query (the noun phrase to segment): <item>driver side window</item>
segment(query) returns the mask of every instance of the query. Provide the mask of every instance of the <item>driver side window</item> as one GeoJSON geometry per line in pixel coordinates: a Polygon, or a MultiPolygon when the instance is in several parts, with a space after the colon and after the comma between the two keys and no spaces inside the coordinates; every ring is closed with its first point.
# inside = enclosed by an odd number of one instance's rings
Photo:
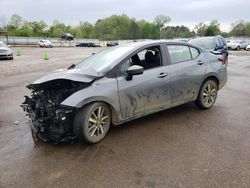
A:
{"type": "Polygon", "coordinates": [[[126,74],[126,70],[130,67],[128,66],[136,65],[141,66],[146,70],[154,68],[161,66],[162,62],[160,47],[158,46],[152,46],[154,47],[149,47],[142,50],[132,56],[121,64],[119,70],[120,74],[119,75],[125,76],[126,74]]]}

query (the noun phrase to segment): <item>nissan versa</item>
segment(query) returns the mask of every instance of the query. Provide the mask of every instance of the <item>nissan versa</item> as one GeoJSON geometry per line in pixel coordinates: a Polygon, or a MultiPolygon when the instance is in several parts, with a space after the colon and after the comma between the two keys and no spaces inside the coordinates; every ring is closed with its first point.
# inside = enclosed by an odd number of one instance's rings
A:
{"type": "Polygon", "coordinates": [[[187,43],[160,41],[147,41],[145,42],[137,42],[125,45],[118,46],[106,49],[86,59],[79,64],[70,66],[68,69],[62,69],[51,72],[26,87],[31,90],[31,97],[25,96],[25,100],[22,106],[24,110],[32,120],[31,127],[33,136],[43,141],[54,141],[58,142],[77,138],[88,143],[96,143],[103,139],[107,133],[111,125],[116,125],[153,113],[179,105],[193,101],[202,109],[208,109],[212,107],[216,100],[218,90],[224,86],[227,80],[227,62],[224,55],[218,52],[214,53],[187,43]]]}

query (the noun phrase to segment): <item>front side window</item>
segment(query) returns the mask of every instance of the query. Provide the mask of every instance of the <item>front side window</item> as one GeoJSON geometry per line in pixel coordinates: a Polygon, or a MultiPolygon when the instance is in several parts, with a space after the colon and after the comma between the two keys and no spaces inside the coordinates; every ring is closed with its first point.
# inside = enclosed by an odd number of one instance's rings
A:
{"type": "Polygon", "coordinates": [[[119,71],[118,75],[126,75],[126,70],[127,70],[129,66],[136,65],[142,66],[144,69],[145,70],[151,69],[154,68],[161,66],[161,61],[162,63],[161,56],[162,58],[160,48],[159,46],[154,46],[152,47],[146,48],[133,55],[130,57],[120,65],[119,71]]]}
{"type": "Polygon", "coordinates": [[[189,47],[184,45],[167,45],[172,65],[173,64],[179,63],[181,62],[188,61],[192,59],[190,52],[189,47]]]}

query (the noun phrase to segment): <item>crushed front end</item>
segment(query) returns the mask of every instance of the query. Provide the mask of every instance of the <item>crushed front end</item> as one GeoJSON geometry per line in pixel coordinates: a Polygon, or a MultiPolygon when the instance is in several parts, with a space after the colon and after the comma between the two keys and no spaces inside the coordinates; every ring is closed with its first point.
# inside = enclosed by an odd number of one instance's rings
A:
{"type": "Polygon", "coordinates": [[[31,90],[31,97],[25,96],[25,100],[21,106],[23,109],[32,120],[31,127],[32,135],[35,140],[39,139],[45,142],[53,141],[60,142],[75,139],[73,132],[73,124],[75,112],[75,109],[67,107],[60,105],[60,103],[72,94],[77,91],[83,88],[88,86],[90,84],[66,80],[58,80],[36,85],[28,85],[27,88],[31,90]]]}

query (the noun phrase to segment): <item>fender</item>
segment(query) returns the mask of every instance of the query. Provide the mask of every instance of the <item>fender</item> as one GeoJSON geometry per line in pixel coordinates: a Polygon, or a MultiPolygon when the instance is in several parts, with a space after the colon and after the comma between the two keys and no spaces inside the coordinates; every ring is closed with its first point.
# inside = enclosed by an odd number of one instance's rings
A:
{"type": "Polygon", "coordinates": [[[80,90],[74,93],[64,100],[61,104],[62,106],[66,106],[71,107],[78,109],[83,107],[83,106],[92,102],[104,102],[110,105],[112,112],[115,112],[116,118],[118,121],[122,120],[122,115],[120,112],[120,105],[117,86],[117,82],[115,78],[113,79],[108,78],[104,77],[103,79],[97,80],[90,86],[86,88],[80,90]]]}
{"type": "Polygon", "coordinates": [[[215,77],[218,81],[220,85],[220,81],[219,76],[218,74],[213,72],[208,72],[210,73],[206,74],[200,82],[198,90],[198,94],[200,89],[202,85],[202,84],[206,79],[210,77],[215,77]]]}

